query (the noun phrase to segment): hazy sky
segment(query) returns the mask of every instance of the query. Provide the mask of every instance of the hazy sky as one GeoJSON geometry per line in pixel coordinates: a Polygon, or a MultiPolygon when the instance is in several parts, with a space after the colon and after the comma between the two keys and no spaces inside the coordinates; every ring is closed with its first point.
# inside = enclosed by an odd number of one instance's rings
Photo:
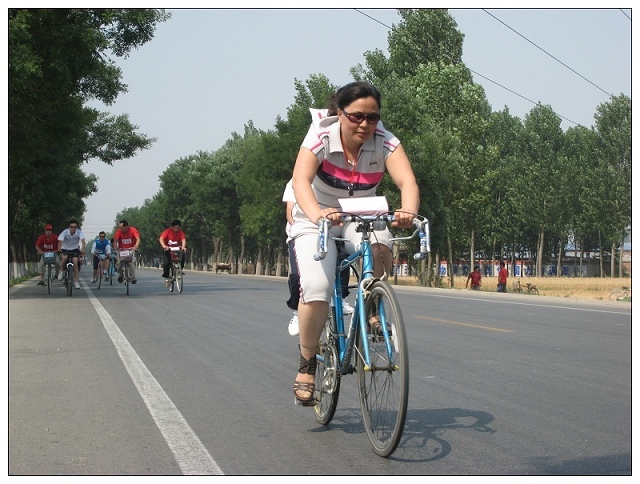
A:
{"type": "MultiPolygon", "coordinates": [[[[305,82],[311,74],[325,74],[336,86],[351,82],[350,68],[364,61],[363,53],[380,48],[387,56],[388,27],[400,22],[394,9],[247,9],[171,10],[172,19],[158,25],[154,39],[132,53],[128,59],[118,61],[129,92],[120,96],[114,106],[93,105],[116,114],[126,113],[141,132],[158,139],[152,148],[129,160],[118,161],[111,167],[99,162],[90,162],[84,169],[98,176],[98,192],[86,200],[87,208],[83,229],[89,238],[113,227],[117,213],[127,207],[138,207],[159,191],[159,177],[172,162],[200,151],[216,151],[236,132],[242,134],[250,119],[261,130],[272,130],[277,116],[286,117],[286,110],[294,101],[294,78],[305,82]]],[[[483,86],[494,112],[508,106],[510,113],[523,119],[537,101],[549,105],[562,119],[563,130],[578,124],[591,128],[597,106],[608,100],[608,94],[631,96],[631,9],[449,9],[464,36],[463,61],[474,73],[474,80],[483,86]]]]}

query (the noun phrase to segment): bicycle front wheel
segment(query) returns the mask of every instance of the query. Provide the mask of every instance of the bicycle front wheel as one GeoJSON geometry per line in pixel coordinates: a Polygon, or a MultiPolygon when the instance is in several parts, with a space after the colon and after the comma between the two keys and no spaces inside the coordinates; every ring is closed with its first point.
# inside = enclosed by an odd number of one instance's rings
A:
{"type": "Polygon", "coordinates": [[[316,402],[314,409],[317,422],[323,425],[327,425],[333,418],[336,411],[340,388],[341,377],[338,353],[336,347],[336,338],[335,321],[332,308],[330,308],[330,314],[320,338],[318,350],[315,383],[316,392],[315,396],[316,402]]]}
{"type": "Polygon", "coordinates": [[[367,336],[367,342],[363,343],[361,335],[357,339],[356,367],[358,378],[360,400],[364,426],[375,453],[386,458],[393,453],[399,444],[403,432],[408,401],[409,383],[409,362],[405,329],[399,303],[393,290],[387,282],[377,280],[369,287],[370,293],[365,302],[365,313],[367,320],[373,328],[367,336]],[[365,360],[365,343],[368,347],[370,365],[365,360]],[[378,321],[380,325],[380,331],[375,331],[378,321]]]}
{"type": "Polygon", "coordinates": [[[183,275],[179,265],[175,264],[175,275],[176,287],[179,293],[183,293],[183,275]]]}
{"type": "Polygon", "coordinates": [[[100,289],[103,276],[102,271],[102,267],[100,264],[99,269],[99,273],[97,281],[97,287],[98,291],[100,289]]]}
{"type": "Polygon", "coordinates": [[[609,296],[609,300],[616,301],[622,298],[626,295],[624,290],[620,289],[615,289],[613,290],[612,290],[609,296]]]}
{"type": "Polygon", "coordinates": [[[48,294],[52,293],[51,292],[52,272],[52,267],[49,263],[47,266],[47,284],[48,294]]]}
{"type": "Polygon", "coordinates": [[[124,281],[126,288],[126,294],[128,297],[129,293],[129,286],[130,282],[129,277],[129,267],[128,263],[125,263],[124,270],[123,269],[124,277],[124,281]]]}

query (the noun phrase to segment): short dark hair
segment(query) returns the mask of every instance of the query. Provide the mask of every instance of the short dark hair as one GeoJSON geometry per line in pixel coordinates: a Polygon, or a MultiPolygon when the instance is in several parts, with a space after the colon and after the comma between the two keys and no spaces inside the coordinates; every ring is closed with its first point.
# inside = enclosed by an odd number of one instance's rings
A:
{"type": "Polygon", "coordinates": [[[76,219],[70,219],[68,223],[68,225],[74,224],[79,225],[76,219]]]}
{"type": "Polygon", "coordinates": [[[104,231],[100,231],[99,233],[99,237],[100,235],[104,235],[106,238],[106,233],[104,231]]]}
{"type": "Polygon", "coordinates": [[[359,99],[369,97],[374,97],[376,100],[379,107],[381,106],[381,94],[377,88],[368,82],[360,81],[355,81],[344,86],[337,90],[335,94],[332,95],[328,105],[328,114],[333,116],[337,115],[338,109],[342,110],[347,106],[359,99]]]}
{"type": "Polygon", "coordinates": [[[474,270],[480,270],[480,268],[477,264],[475,267],[474,265],[474,270]]]}
{"type": "Polygon", "coordinates": [[[123,219],[124,220],[120,220],[119,224],[122,224],[123,226],[127,226],[129,225],[127,221],[123,219]]]}
{"type": "Polygon", "coordinates": [[[172,221],[171,224],[172,227],[178,225],[176,226],[181,226],[181,221],[178,219],[176,219],[172,221]]]}

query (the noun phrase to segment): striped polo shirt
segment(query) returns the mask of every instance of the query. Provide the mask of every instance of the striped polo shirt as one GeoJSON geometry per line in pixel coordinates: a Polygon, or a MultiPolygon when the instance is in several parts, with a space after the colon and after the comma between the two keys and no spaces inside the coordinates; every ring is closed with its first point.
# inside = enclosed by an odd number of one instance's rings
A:
{"type": "Polygon", "coordinates": [[[378,122],[374,133],[362,146],[359,153],[356,166],[346,160],[340,137],[340,123],[337,116],[326,116],[327,110],[310,109],[312,117],[312,123],[302,145],[312,151],[317,157],[319,166],[312,185],[317,201],[321,207],[339,207],[338,199],[350,197],[348,189],[352,188],[354,197],[364,197],[375,196],[375,192],[384,175],[386,160],[400,143],[394,135],[383,127],[382,122],[378,122]]]}

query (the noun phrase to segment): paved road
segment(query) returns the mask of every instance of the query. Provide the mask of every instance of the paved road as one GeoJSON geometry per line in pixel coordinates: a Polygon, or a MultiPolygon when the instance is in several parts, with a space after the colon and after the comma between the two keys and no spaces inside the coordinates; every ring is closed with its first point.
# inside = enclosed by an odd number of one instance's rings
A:
{"type": "Polygon", "coordinates": [[[129,297],[120,285],[97,290],[85,280],[70,299],[58,285],[50,296],[32,281],[9,290],[9,475],[159,475],[198,474],[255,475],[328,474],[351,475],[631,475],[631,305],[611,302],[591,303],[522,295],[406,288],[398,290],[408,328],[411,368],[408,418],[400,447],[388,460],[372,453],[361,423],[355,376],[345,376],[336,417],[327,428],[316,424],[312,410],[294,406],[291,388],[297,364],[297,340],[287,334],[286,280],[280,279],[188,272],[184,294],[169,294],[156,270],[143,270],[129,297]]]}

